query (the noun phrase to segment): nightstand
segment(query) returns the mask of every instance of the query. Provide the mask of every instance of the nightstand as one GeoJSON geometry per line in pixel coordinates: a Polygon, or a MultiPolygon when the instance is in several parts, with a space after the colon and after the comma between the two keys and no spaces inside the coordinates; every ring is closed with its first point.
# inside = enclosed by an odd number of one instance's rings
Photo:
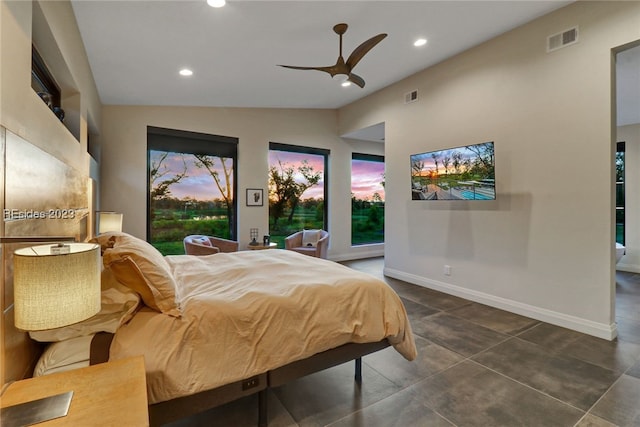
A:
{"type": "Polygon", "coordinates": [[[67,416],[39,423],[37,427],[64,426],[148,426],[149,422],[145,370],[143,356],[104,363],[74,370],[26,379],[12,383],[2,396],[0,404],[1,408],[73,390],[73,396],[67,416]]]}

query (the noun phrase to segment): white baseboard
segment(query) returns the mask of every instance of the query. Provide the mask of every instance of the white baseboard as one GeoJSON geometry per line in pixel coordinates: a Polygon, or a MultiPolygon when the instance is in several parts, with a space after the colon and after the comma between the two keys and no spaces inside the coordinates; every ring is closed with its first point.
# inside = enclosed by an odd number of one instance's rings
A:
{"type": "Polygon", "coordinates": [[[623,271],[627,272],[640,273],[640,265],[636,264],[630,264],[619,262],[616,266],[616,270],[623,271]]]}
{"type": "Polygon", "coordinates": [[[566,328],[608,340],[614,339],[617,335],[617,328],[615,323],[609,324],[600,323],[554,311],[534,306],[450,284],[407,273],[389,268],[384,268],[384,274],[390,277],[449,294],[528,317],[558,326],[566,328]]]}
{"type": "Polygon", "coordinates": [[[337,254],[331,254],[327,257],[333,261],[347,261],[368,258],[384,256],[384,246],[378,247],[372,247],[369,249],[360,251],[360,250],[347,253],[337,254]]]}

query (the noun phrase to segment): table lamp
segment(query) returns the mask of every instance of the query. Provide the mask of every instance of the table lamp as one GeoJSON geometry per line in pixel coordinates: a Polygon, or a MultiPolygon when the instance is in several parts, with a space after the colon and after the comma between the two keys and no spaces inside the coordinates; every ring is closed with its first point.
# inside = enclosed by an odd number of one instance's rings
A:
{"type": "Polygon", "coordinates": [[[100,211],[102,212],[98,212],[98,234],[101,234],[113,231],[120,232],[122,231],[123,213],[100,211]]]}
{"type": "MultiPolygon", "coordinates": [[[[35,246],[16,250],[13,257],[14,277],[14,303],[15,325],[18,329],[29,331],[58,328],[82,321],[98,313],[101,307],[100,266],[100,245],[85,243],[69,243],[64,244],[35,246]]],[[[22,425],[30,425],[66,415],[73,395],[73,391],[1,409],[1,426],[22,425]]]]}
{"type": "Polygon", "coordinates": [[[250,228],[250,236],[251,240],[249,244],[251,246],[256,246],[260,244],[257,242],[258,232],[258,228],[250,228]]]}

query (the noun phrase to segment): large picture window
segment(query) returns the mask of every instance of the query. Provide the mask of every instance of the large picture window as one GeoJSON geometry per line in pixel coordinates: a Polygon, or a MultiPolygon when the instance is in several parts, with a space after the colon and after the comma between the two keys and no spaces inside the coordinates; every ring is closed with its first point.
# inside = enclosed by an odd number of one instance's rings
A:
{"type": "Polygon", "coordinates": [[[237,203],[236,178],[237,138],[227,137],[152,127],[148,127],[147,135],[148,157],[148,241],[164,254],[184,254],[183,241],[184,237],[191,234],[200,234],[236,240],[236,221],[237,203]]]}
{"type": "Polygon", "coordinates": [[[326,202],[327,186],[327,170],[329,150],[275,143],[270,143],[269,158],[269,232],[272,242],[276,242],[280,248],[284,248],[284,238],[293,233],[305,229],[327,229],[327,206],[326,202]]]}
{"type": "Polygon", "coordinates": [[[351,165],[351,242],[353,246],[367,244],[384,243],[384,212],[385,202],[384,173],[385,169],[383,156],[353,153],[351,165]]]}

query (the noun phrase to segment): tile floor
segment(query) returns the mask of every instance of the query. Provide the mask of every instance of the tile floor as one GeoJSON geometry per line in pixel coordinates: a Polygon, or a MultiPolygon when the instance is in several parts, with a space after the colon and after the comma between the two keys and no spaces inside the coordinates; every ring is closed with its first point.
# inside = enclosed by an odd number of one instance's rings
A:
{"type": "MultiPolygon", "coordinates": [[[[618,339],[610,342],[382,276],[383,258],[346,262],[351,267],[384,279],[402,298],[409,314],[419,352],[417,360],[408,363],[391,347],[363,358],[363,382],[360,388],[352,380],[353,362],[305,377],[268,392],[269,427],[314,426],[348,427],[433,426],[573,426],[581,427],[640,426],[640,274],[618,273],[616,310],[619,333],[618,339]]],[[[255,426],[257,419],[257,397],[251,396],[177,422],[171,426],[255,426]]]]}

